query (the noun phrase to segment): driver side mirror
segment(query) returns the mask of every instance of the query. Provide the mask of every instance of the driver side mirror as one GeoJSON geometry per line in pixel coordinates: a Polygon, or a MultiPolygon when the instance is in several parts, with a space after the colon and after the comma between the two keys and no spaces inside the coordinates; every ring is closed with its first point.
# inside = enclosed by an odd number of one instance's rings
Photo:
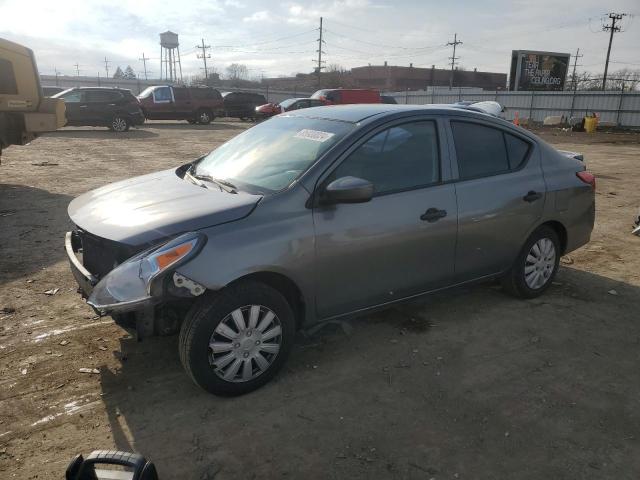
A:
{"type": "Polygon", "coordinates": [[[346,176],[332,181],[325,189],[322,196],[322,200],[324,204],[355,203],[364,203],[370,201],[373,195],[374,187],[372,183],[364,179],[350,176],[346,176]]]}

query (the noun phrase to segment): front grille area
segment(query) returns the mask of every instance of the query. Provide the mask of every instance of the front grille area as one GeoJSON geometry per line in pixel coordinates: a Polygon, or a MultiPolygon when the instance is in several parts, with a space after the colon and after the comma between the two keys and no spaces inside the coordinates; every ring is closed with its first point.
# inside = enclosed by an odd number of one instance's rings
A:
{"type": "Polygon", "coordinates": [[[86,269],[99,279],[100,279],[118,265],[134,255],[138,250],[134,247],[99,237],[79,229],[75,231],[81,243],[82,249],[82,262],[86,269]]]}

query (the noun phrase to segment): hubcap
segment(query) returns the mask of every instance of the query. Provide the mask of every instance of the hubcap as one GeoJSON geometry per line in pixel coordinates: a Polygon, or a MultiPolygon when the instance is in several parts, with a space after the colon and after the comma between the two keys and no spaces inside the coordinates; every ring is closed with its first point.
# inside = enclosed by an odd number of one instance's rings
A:
{"type": "Polygon", "coordinates": [[[280,321],[273,311],[266,307],[258,305],[249,305],[237,309],[226,316],[217,326],[209,341],[209,361],[218,377],[230,382],[247,382],[257,377],[268,369],[277,356],[282,342],[282,330],[280,321]]]}
{"type": "Polygon", "coordinates": [[[527,286],[532,289],[540,289],[547,283],[553,272],[555,267],[556,253],[554,243],[548,238],[542,238],[535,243],[528,254],[525,263],[524,273],[527,286]]]}
{"type": "Polygon", "coordinates": [[[123,118],[118,117],[113,120],[112,126],[114,130],[119,131],[124,131],[126,128],[127,123],[126,122],[123,118]]]}
{"type": "Polygon", "coordinates": [[[209,120],[209,115],[206,113],[201,113],[200,117],[200,121],[204,123],[208,122],[209,120]]]}

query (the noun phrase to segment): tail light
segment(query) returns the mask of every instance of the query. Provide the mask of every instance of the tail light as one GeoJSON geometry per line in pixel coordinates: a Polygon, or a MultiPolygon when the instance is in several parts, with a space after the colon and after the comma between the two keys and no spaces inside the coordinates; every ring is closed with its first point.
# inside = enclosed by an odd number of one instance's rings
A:
{"type": "Polygon", "coordinates": [[[576,173],[576,176],[583,182],[590,185],[595,191],[596,185],[596,179],[594,175],[586,171],[581,171],[576,173]]]}

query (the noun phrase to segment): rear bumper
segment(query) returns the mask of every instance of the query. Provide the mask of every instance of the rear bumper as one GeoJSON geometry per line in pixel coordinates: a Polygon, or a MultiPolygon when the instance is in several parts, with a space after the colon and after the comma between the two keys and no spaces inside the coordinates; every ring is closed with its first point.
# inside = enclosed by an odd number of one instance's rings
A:
{"type": "Polygon", "coordinates": [[[140,111],[141,112],[130,114],[131,125],[142,125],[145,121],[145,115],[140,111]]]}

